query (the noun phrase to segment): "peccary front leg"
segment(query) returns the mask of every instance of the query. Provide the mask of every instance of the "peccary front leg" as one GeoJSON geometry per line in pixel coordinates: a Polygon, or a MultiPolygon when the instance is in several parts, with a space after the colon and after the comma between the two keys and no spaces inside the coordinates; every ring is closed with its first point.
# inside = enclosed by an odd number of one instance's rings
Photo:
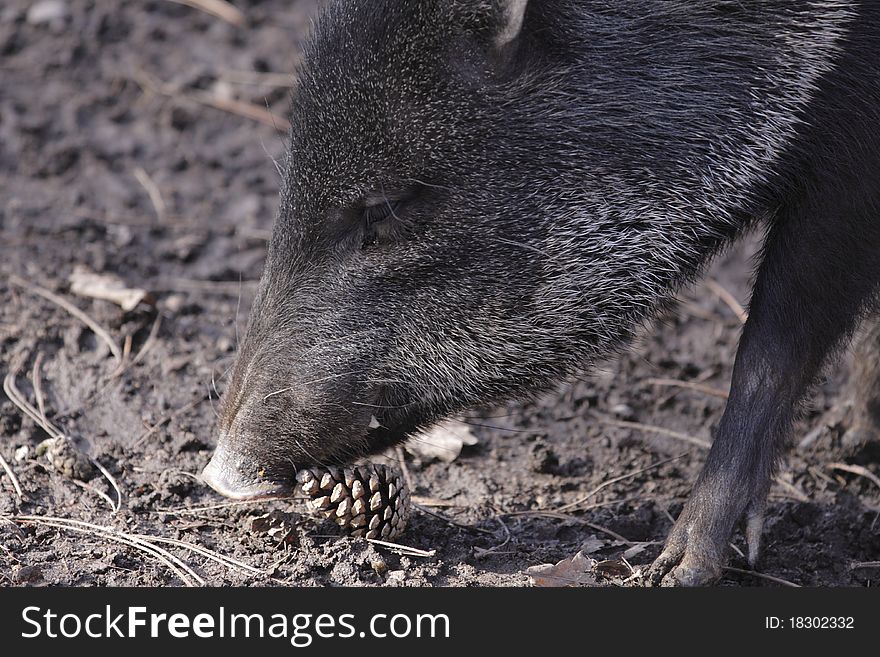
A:
{"type": "Polygon", "coordinates": [[[798,406],[829,355],[850,334],[864,306],[875,289],[878,278],[878,224],[838,198],[780,215],[768,234],[734,368],[730,397],[702,472],[661,553],[648,572],[651,584],[695,586],[708,584],[718,578],[726,561],[727,547],[736,523],[745,515],[749,560],[753,564],[758,556],[766,500],[774,468],[789,433],[798,406]]]}
{"type": "Polygon", "coordinates": [[[844,445],[851,448],[861,448],[867,444],[880,442],[880,317],[874,316],[868,319],[854,349],[853,365],[849,385],[853,403],[849,428],[843,437],[844,445]]]}

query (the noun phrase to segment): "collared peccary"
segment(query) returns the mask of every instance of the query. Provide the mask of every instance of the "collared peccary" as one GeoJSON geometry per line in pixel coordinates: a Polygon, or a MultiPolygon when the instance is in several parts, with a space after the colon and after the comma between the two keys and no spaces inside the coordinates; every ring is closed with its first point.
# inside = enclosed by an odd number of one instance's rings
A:
{"type": "Polygon", "coordinates": [[[650,573],[654,581],[700,585],[718,577],[735,523],[745,516],[750,559],[756,559],[769,482],[798,406],[821,369],[874,305],[880,274],[880,2],[849,0],[413,0],[344,0],[327,6],[308,43],[292,101],[290,141],[280,206],[261,283],[223,404],[218,447],[203,476],[216,490],[233,497],[275,495],[290,489],[298,466],[346,462],[401,441],[416,430],[463,409],[541,391],[618,349],[722,248],[759,221],[767,231],[734,370],[730,397],[702,474],[650,573]]]}

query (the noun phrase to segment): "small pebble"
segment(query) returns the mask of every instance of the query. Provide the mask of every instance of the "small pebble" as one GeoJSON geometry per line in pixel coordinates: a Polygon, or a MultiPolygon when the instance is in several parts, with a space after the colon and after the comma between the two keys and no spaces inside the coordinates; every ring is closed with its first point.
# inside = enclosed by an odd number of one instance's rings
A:
{"type": "Polygon", "coordinates": [[[50,24],[54,27],[61,25],[65,22],[69,15],[69,10],[67,4],[61,0],[43,0],[32,5],[27,12],[26,19],[29,24],[34,25],[43,25],[50,24]]]}

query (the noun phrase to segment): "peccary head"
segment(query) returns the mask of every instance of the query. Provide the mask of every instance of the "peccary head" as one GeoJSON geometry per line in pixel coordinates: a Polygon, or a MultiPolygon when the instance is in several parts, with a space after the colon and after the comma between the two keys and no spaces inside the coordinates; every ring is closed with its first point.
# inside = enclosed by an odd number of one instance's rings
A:
{"type": "Polygon", "coordinates": [[[493,94],[519,76],[516,43],[526,2],[405,2],[338,2],[325,9],[307,47],[292,101],[290,142],[279,214],[247,330],[223,400],[217,451],[203,476],[217,491],[237,498],[283,493],[299,465],[341,463],[389,446],[449,413],[545,382],[561,369],[558,353],[570,334],[571,312],[556,314],[564,299],[549,299],[547,260],[539,256],[544,211],[522,166],[534,145],[513,138],[512,132],[528,130],[514,108],[503,106],[493,94]]]}
{"type": "MultiPolygon", "coordinates": [[[[694,70],[681,67],[689,56],[679,36],[655,25],[604,16],[603,2],[592,17],[577,16],[577,3],[516,0],[344,0],[327,7],[307,45],[292,103],[290,140],[279,213],[246,334],[224,396],[217,450],[203,477],[221,493],[235,497],[283,494],[301,465],[343,463],[390,446],[440,418],[470,407],[540,390],[620,344],[672,286],[697,270],[707,254],[731,234],[731,217],[713,199],[732,200],[749,181],[749,148],[763,156],[769,135],[744,136],[749,113],[765,111],[755,97],[760,75],[742,76],[742,106],[736,106],[738,80],[719,69],[711,85],[700,86],[708,58],[694,55],[694,70]],[[658,47],[621,42],[617,35],[662,35],[658,47]],[[713,131],[723,131],[738,160],[726,165],[713,131]],[[711,108],[713,117],[733,117],[730,124],[687,115],[687,107],[711,108]],[[584,38],[587,26],[608,38],[596,47],[584,38]],[[710,160],[730,179],[711,176],[710,160]]],[[[632,11],[662,23],[650,1],[632,11]]],[[[768,112],[767,125],[776,130],[785,122],[768,112]]],[[[743,41],[736,33],[722,45],[729,50],[743,41]]],[[[787,47],[768,32],[768,48],[787,47]]],[[[730,66],[747,60],[733,52],[730,66]]]]}

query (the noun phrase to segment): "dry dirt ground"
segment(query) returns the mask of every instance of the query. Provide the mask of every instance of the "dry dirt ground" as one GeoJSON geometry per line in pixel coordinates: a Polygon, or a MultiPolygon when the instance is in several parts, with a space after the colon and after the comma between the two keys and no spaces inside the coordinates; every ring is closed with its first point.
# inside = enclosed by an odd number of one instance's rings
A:
{"type": "MultiPolygon", "coordinates": [[[[114,513],[115,495],[100,474],[84,487],[51,466],[36,448],[48,435],[0,392],[0,451],[20,482],[24,498],[18,499],[9,476],[0,474],[0,583],[7,585],[179,585],[201,581],[216,585],[526,585],[528,566],[560,561],[582,550],[596,561],[626,558],[636,569],[654,558],[704,459],[706,450],[691,440],[709,441],[721,414],[730,373],[741,323],[711,284],[699,283],[625,355],[534,403],[514,403],[468,416],[478,441],[451,463],[406,461],[425,511],[417,511],[401,543],[434,556],[407,555],[340,535],[296,502],[228,505],[196,479],[214,447],[215,407],[260,271],[278,194],[277,160],[285,147],[271,117],[285,115],[288,79],[314,3],[279,0],[235,0],[246,18],[241,27],[170,1],[54,0],[37,12],[28,0],[4,0],[0,16],[0,375],[10,375],[22,395],[36,405],[38,380],[47,418],[105,468],[121,489],[121,507],[114,513]],[[68,278],[78,265],[154,292],[158,304],[124,312],[117,305],[73,294],[68,278]],[[127,355],[121,369],[107,343],[57,303],[37,294],[38,285],[91,316],[127,355]],[[255,519],[271,510],[291,531],[272,532],[255,519]],[[658,378],[697,382],[709,390],[674,387],[658,378]]],[[[846,362],[823,379],[794,436],[810,444],[792,451],[772,492],[761,573],[802,585],[871,586],[880,572],[864,563],[880,560],[880,489],[869,477],[835,468],[840,462],[879,472],[877,451],[841,448],[846,362]]],[[[742,302],[747,297],[751,241],[719,259],[709,275],[742,302]]],[[[721,583],[732,586],[777,585],[769,579],[730,570],[721,583]]],[[[615,586],[629,571],[611,566],[586,583],[615,586]]],[[[738,532],[732,543],[742,551],[744,540],[738,532]]],[[[735,554],[731,566],[748,567],[735,554]]]]}

